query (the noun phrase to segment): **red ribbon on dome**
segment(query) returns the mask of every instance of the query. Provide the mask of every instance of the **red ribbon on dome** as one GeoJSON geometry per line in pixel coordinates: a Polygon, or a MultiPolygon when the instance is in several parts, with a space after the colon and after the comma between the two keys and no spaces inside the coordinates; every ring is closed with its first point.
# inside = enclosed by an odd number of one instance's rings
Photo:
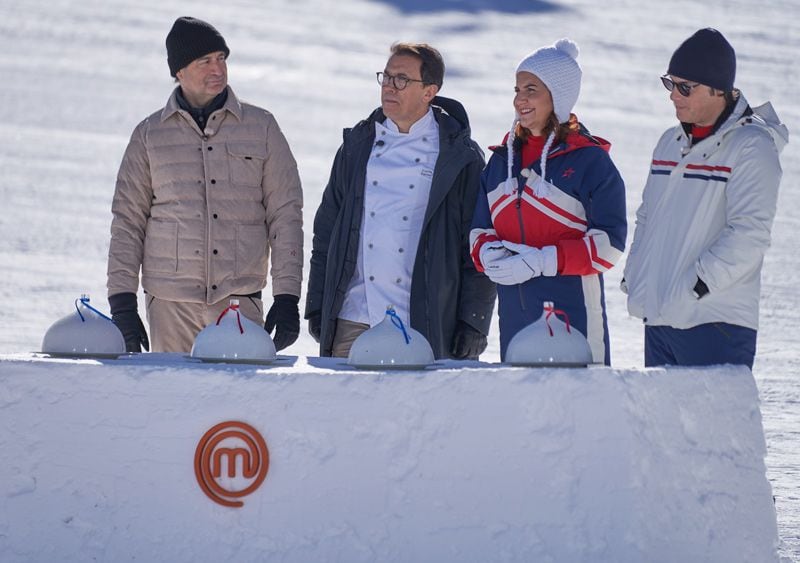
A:
{"type": "Polygon", "coordinates": [[[240,317],[239,308],[239,304],[232,304],[225,308],[219,316],[216,322],[216,325],[219,325],[222,319],[229,311],[233,311],[236,313],[238,326],[241,334],[245,333],[244,332],[240,317]]]}
{"type": "Polygon", "coordinates": [[[549,331],[550,336],[554,336],[553,330],[549,323],[549,318],[551,315],[562,316],[566,325],[567,332],[571,334],[570,321],[567,313],[563,310],[557,309],[553,306],[549,306],[545,305],[543,310],[546,311],[545,320],[546,325],[549,331]]]}

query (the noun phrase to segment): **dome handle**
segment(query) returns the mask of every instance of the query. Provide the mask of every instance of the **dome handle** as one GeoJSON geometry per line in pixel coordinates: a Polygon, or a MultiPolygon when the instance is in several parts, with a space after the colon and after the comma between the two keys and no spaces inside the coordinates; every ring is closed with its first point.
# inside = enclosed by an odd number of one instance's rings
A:
{"type": "Polygon", "coordinates": [[[392,319],[392,324],[400,330],[403,334],[406,344],[410,344],[410,336],[406,330],[404,324],[395,311],[393,307],[388,307],[386,313],[392,319]]]}
{"type": "Polygon", "coordinates": [[[233,300],[230,305],[225,309],[222,312],[219,316],[216,322],[216,325],[219,325],[223,317],[230,311],[234,311],[236,314],[238,326],[241,334],[243,334],[244,330],[242,325],[240,316],[239,309],[238,301],[234,303],[233,300]]]}
{"type": "Polygon", "coordinates": [[[566,325],[567,332],[571,334],[570,322],[568,314],[564,311],[559,309],[556,309],[552,303],[545,303],[544,307],[544,311],[546,312],[545,318],[545,322],[549,332],[550,336],[554,336],[553,330],[549,323],[549,317],[554,314],[558,319],[558,316],[562,316],[566,325]]]}
{"type": "Polygon", "coordinates": [[[75,304],[76,310],[82,322],[86,322],[84,317],[79,308],[78,304],[79,300],[84,306],[93,311],[105,319],[113,322],[111,318],[107,316],[89,304],[90,298],[86,295],[82,295],[81,297],[75,300],[75,304]]]}

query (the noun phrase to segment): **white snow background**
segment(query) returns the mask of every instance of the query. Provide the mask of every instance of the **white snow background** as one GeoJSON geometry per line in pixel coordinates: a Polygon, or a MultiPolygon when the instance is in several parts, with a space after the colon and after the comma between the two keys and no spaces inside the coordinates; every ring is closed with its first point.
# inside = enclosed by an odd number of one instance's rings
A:
{"type": "MultiPolygon", "coordinates": [[[[744,1],[730,0],[644,2],[630,1],[444,0],[252,1],[136,1],[0,0],[0,28],[5,45],[0,55],[0,242],[0,354],[38,351],[47,326],[69,312],[73,299],[86,292],[105,311],[105,271],[115,176],[131,131],[141,119],[163,106],[173,86],[166,64],[164,38],[176,16],[190,15],[213,22],[230,46],[229,82],[240,97],[274,112],[298,160],[305,193],[306,262],[310,251],[312,221],[344,126],[352,126],[380,103],[374,72],[383,69],[391,42],[427,41],[441,49],[448,67],[442,94],[462,101],[470,115],[474,137],[484,149],[500,140],[511,122],[515,65],[529,51],[567,35],[579,44],[584,83],[575,112],[590,131],[612,141],[612,156],[626,181],[630,234],[654,145],[662,131],[675,123],[673,108],[658,78],[678,44],[701,26],[721,29],[738,53],[737,85],[753,106],[770,100],[790,131],[790,142],[782,154],[784,173],[772,244],[764,265],[759,349],[754,371],[760,394],[768,450],[767,467],[776,500],[782,557],[800,559],[800,385],[796,378],[800,360],[799,341],[800,270],[792,263],[800,238],[798,131],[800,126],[797,86],[800,75],[800,2],[789,0],[744,1]]],[[[642,326],[628,315],[618,285],[621,263],[606,278],[614,368],[642,367],[642,326]]],[[[303,335],[286,353],[313,356],[318,351],[303,322],[303,335]]],[[[496,324],[484,360],[498,360],[496,324]]]]}

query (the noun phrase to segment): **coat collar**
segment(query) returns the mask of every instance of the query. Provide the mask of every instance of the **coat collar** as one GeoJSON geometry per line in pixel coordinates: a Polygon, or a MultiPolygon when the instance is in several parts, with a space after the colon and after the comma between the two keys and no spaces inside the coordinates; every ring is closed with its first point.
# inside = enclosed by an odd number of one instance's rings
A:
{"type": "Polygon", "coordinates": [[[679,124],[676,128],[678,134],[674,139],[679,143],[684,143],[682,154],[686,155],[697,147],[704,152],[704,157],[711,155],[721,146],[721,138],[727,135],[743,126],[754,126],[759,127],[771,136],[779,153],[788,141],[788,129],[780,120],[769,102],[752,109],[741,91],[738,98],[731,111],[724,113],[714,132],[703,140],[690,147],[687,145],[689,138],[683,123],[679,124]]]}
{"type": "MultiPolygon", "coordinates": [[[[564,141],[553,144],[548,153],[548,159],[581,149],[589,147],[598,147],[609,153],[611,148],[611,143],[607,140],[601,137],[590,134],[583,124],[579,124],[578,130],[570,132],[564,141]]],[[[492,152],[500,155],[505,159],[507,155],[507,133],[501,144],[488,147],[492,152]]],[[[515,152],[519,151],[521,140],[515,138],[514,148],[515,152]]]]}
{"type": "MultiPolygon", "coordinates": [[[[227,86],[228,92],[228,96],[225,103],[219,111],[226,111],[232,114],[240,121],[242,120],[243,112],[241,103],[230,86],[227,86]]],[[[177,86],[171,94],[163,110],[162,110],[160,119],[162,123],[171,117],[174,113],[185,112],[181,109],[176,96],[181,86],[177,86]]]]}
{"type": "MultiPolygon", "coordinates": [[[[452,145],[460,138],[470,139],[470,128],[466,113],[460,103],[452,99],[436,96],[431,105],[433,116],[439,126],[440,152],[445,150],[447,145],[452,145]]],[[[346,128],[343,132],[344,142],[353,142],[370,141],[374,136],[375,127],[373,123],[377,122],[382,124],[387,120],[382,108],[378,107],[366,118],[351,128],[346,128]]]]}

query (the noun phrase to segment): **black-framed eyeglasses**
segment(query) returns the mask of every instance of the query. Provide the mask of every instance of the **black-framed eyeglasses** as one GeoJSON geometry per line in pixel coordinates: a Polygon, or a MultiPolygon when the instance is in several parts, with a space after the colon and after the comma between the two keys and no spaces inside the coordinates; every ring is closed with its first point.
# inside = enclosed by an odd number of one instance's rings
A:
{"type": "Polygon", "coordinates": [[[693,89],[702,84],[698,83],[680,82],[673,81],[667,74],[660,77],[663,85],[668,91],[672,92],[676,88],[681,95],[688,98],[691,94],[693,89]]]}
{"type": "Polygon", "coordinates": [[[424,84],[426,83],[422,80],[414,79],[401,75],[394,75],[384,72],[376,72],[377,81],[379,85],[384,86],[391,84],[394,89],[398,90],[402,90],[406,88],[410,82],[418,82],[424,84]]]}

